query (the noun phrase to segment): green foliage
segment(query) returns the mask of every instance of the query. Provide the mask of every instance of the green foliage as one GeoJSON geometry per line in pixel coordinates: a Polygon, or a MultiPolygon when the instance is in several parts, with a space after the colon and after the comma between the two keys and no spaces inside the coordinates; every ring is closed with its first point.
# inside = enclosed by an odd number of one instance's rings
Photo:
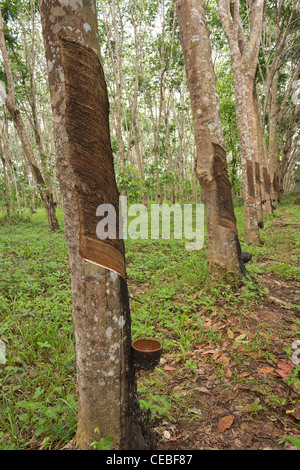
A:
{"type": "MultiPolygon", "coordinates": [[[[105,438],[101,437],[99,441],[94,441],[89,445],[95,449],[93,450],[111,450],[111,449],[113,445],[114,439],[113,437],[109,437],[105,438]]],[[[100,432],[98,428],[95,428],[94,432],[98,434],[100,434],[100,432]]]]}
{"type": "Polygon", "coordinates": [[[121,171],[117,169],[116,174],[116,178],[118,186],[120,192],[125,192],[129,202],[131,203],[141,201],[141,185],[145,182],[139,178],[137,170],[130,164],[127,164],[123,170],[121,171]]]}
{"type": "Polygon", "coordinates": [[[156,395],[152,395],[147,399],[140,398],[139,402],[142,410],[149,410],[151,414],[152,419],[158,415],[160,416],[164,416],[169,417],[169,411],[173,405],[168,401],[167,396],[156,395]]]}
{"type": "Polygon", "coordinates": [[[35,214],[36,218],[27,214],[22,218],[6,220],[0,226],[1,235],[0,250],[1,267],[0,282],[0,337],[6,346],[7,364],[0,366],[0,405],[1,419],[0,430],[4,435],[4,443],[12,448],[18,449],[34,447],[43,443],[43,448],[57,449],[73,438],[77,424],[77,408],[74,377],[75,371],[75,356],[70,288],[70,279],[65,238],[62,233],[53,234],[49,240],[48,223],[45,215],[42,211],[35,214]]]}
{"type": "Polygon", "coordinates": [[[282,443],[288,441],[292,443],[295,446],[297,450],[300,450],[300,439],[292,436],[283,436],[280,440],[279,442],[282,443]]]}

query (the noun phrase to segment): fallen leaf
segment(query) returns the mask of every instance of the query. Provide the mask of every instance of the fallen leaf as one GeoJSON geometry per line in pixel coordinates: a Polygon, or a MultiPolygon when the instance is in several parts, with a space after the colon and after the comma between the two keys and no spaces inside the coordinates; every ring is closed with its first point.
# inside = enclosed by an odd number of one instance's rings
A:
{"type": "Polygon", "coordinates": [[[290,375],[295,366],[294,365],[292,362],[287,359],[282,359],[278,361],[277,368],[275,371],[283,380],[286,380],[287,376],[290,375]]]}
{"type": "Polygon", "coordinates": [[[228,329],[227,331],[227,335],[230,339],[234,339],[234,334],[232,330],[228,329]]]}
{"type": "Polygon", "coordinates": [[[199,392],[201,393],[210,394],[210,391],[204,386],[197,386],[199,387],[195,387],[194,390],[199,392]]]}
{"type": "Polygon", "coordinates": [[[231,371],[229,367],[227,367],[226,370],[225,376],[228,378],[230,378],[232,375],[231,371]]]}
{"type": "Polygon", "coordinates": [[[238,342],[243,341],[246,336],[246,334],[244,333],[240,335],[235,338],[235,341],[238,342]]]}
{"type": "Polygon", "coordinates": [[[300,420],[300,404],[298,404],[291,410],[287,410],[286,412],[289,417],[296,422],[299,422],[300,420]]]}
{"type": "Polygon", "coordinates": [[[193,414],[200,415],[203,413],[198,409],[196,408],[190,408],[192,409],[188,409],[188,412],[193,414]]]}
{"type": "Polygon", "coordinates": [[[217,350],[208,350],[204,352],[203,351],[202,355],[213,354],[219,354],[219,351],[217,350]]]}
{"type": "Polygon", "coordinates": [[[231,361],[230,360],[226,355],[222,354],[221,354],[217,357],[219,358],[213,357],[215,358],[217,363],[223,363],[227,364],[231,361]]]}
{"type": "Polygon", "coordinates": [[[219,432],[223,432],[226,430],[230,429],[235,419],[235,416],[233,415],[229,415],[219,419],[219,423],[218,421],[218,430],[219,432]]]}
{"type": "Polygon", "coordinates": [[[251,375],[251,373],[249,372],[244,372],[240,374],[240,377],[247,377],[251,375]]]}
{"type": "Polygon", "coordinates": [[[273,367],[269,367],[268,366],[258,369],[258,373],[263,375],[267,375],[274,371],[274,368],[273,367]]]}
{"type": "Polygon", "coordinates": [[[162,368],[165,370],[172,371],[176,370],[176,368],[172,366],[166,365],[162,368]]]}

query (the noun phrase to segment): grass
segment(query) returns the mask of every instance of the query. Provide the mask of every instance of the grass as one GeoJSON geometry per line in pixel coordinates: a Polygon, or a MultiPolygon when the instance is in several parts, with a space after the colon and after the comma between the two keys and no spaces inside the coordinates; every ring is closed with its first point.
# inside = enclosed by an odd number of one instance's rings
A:
{"type": "MultiPolygon", "coordinates": [[[[49,234],[46,216],[41,208],[34,214],[24,213],[19,217],[0,220],[0,338],[6,345],[6,364],[0,364],[0,449],[60,449],[74,436],[77,422],[77,409],[75,385],[75,356],[69,270],[65,237],[63,232],[49,234]]],[[[292,224],[284,236],[279,229],[271,232],[271,237],[266,239],[265,231],[261,232],[264,244],[257,247],[242,245],[244,251],[251,251],[254,260],[248,268],[253,281],[245,281],[240,296],[236,296],[236,288],[224,281],[211,285],[206,275],[205,249],[198,251],[185,251],[184,240],[126,240],[129,292],[131,296],[132,326],[132,338],[154,336],[163,340],[165,356],[181,359],[180,368],[184,378],[185,370],[192,374],[188,380],[191,391],[196,384],[198,361],[190,355],[193,344],[204,343],[215,349],[224,339],[223,333],[198,312],[204,312],[213,319],[217,309],[219,318],[226,320],[226,307],[248,321],[255,307],[266,294],[257,277],[262,271],[276,274],[287,280],[299,280],[299,230],[292,224]],[[287,259],[281,248],[283,243],[288,247],[290,255],[287,259]],[[220,301],[225,308],[219,309],[220,301]]],[[[139,393],[142,407],[151,409],[153,417],[167,416],[172,418],[185,415],[192,420],[198,414],[193,408],[189,393],[183,386],[185,380],[166,388],[166,373],[160,366],[155,372],[139,380],[139,393]]],[[[268,326],[262,324],[252,339],[246,335],[237,342],[238,332],[231,326],[236,346],[243,346],[243,353],[237,348],[233,350],[233,359],[237,364],[259,354],[272,360],[272,352],[267,351],[267,338],[259,334],[268,332],[268,326]]],[[[277,214],[268,218],[266,228],[279,221],[286,210],[293,221],[300,219],[300,211],[291,198],[279,209],[277,214]]],[[[204,359],[211,364],[220,380],[224,379],[226,367],[209,355],[204,359]]],[[[236,207],[239,234],[243,234],[243,207],[236,207]]],[[[59,223],[63,226],[62,211],[58,210],[59,223]]]]}

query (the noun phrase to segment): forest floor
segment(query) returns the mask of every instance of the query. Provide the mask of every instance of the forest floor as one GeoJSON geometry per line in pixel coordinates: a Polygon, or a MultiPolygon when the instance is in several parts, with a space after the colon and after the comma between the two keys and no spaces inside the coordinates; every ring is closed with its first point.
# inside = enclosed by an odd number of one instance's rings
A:
{"type": "MultiPolygon", "coordinates": [[[[157,438],[159,450],[275,450],[296,448],[287,437],[300,437],[300,367],[290,358],[296,347],[291,350],[294,340],[300,340],[300,286],[299,281],[300,211],[292,211],[282,205],[264,232],[262,249],[256,250],[255,269],[255,282],[238,287],[229,295],[218,286],[220,298],[212,304],[196,310],[193,315],[187,314],[181,325],[185,332],[195,336],[184,352],[165,353],[162,357],[159,370],[140,373],[140,389],[148,385],[154,394],[149,404],[153,406],[157,416],[152,422],[153,431],[157,438]],[[205,331],[199,340],[199,327],[205,331]],[[164,411],[154,407],[158,405],[164,406],[164,411]]],[[[166,329],[162,333],[178,343],[179,335],[166,329]]],[[[195,290],[193,294],[195,299],[205,296],[205,292],[195,290]]],[[[133,293],[138,296],[138,286],[133,293]]]]}
{"type": "MultiPolygon", "coordinates": [[[[293,343],[300,338],[300,230],[300,199],[298,194],[284,199],[273,214],[266,219],[260,246],[247,246],[240,235],[242,250],[251,252],[253,257],[247,266],[250,278],[238,283],[221,280],[213,285],[206,275],[205,248],[199,251],[185,251],[184,240],[126,240],[126,251],[128,281],[132,319],[132,338],[155,337],[163,343],[163,353],[158,368],[137,373],[139,401],[147,417],[147,427],[152,430],[159,450],[224,450],[297,449],[291,439],[300,437],[300,366],[296,364],[293,343]]],[[[76,430],[76,372],[69,271],[64,232],[49,235],[45,214],[40,208],[35,215],[0,220],[0,339],[6,343],[7,360],[0,368],[0,449],[60,449],[72,439],[76,430]]],[[[243,207],[235,207],[239,232],[243,234],[243,207]]]]}

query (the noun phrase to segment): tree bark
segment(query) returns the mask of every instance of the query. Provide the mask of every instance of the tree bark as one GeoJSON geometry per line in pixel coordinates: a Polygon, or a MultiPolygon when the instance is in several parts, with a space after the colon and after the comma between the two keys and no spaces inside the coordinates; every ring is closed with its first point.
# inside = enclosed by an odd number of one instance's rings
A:
{"type": "Polygon", "coordinates": [[[197,150],[195,170],[200,183],[204,206],[208,240],[208,247],[207,260],[210,274],[218,277],[231,271],[238,275],[246,272],[241,257],[241,251],[238,236],[227,167],[226,154],[221,126],[219,103],[216,87],[216,79],[212,62],[209,35],[204,12],[204,2],[197,0],[177,0],[176,4],[180,32],[194,121],[194,132],[197,150]]]}
{"type": "Polygon", "coordinates": [[[96,235],[96,228],[99,221],[96,215],[97,207],[104,203],[113,205],[118,219],[119,211],[119,196],[115,179],[109,127],[109,106],[106,86],[100,55],[95,1],[87,0],[67,2],[60,0],[39,0],[48,69],[49,85],[52,105],[56,150],[56,158],[65,219],[65,227],[69,253],[77,361],[78,406],[78,426],[74,446],[79,449],[89,449],[92,441],[100,437],[93,431],[98,427],[101,437],[113,436],[114,440],[113,449],[143,449],[147,446],[136,395],[135,375],[131,355],[131,332],[123,240],[119,238],[100,240],[96,235]]]}

